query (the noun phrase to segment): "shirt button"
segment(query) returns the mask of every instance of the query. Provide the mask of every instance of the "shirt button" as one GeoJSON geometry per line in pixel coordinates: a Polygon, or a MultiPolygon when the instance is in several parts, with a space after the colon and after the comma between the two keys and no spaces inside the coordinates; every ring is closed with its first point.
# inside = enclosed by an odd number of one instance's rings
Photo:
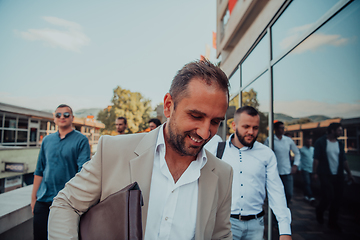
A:
{"type": "Polygon", "coordinates": [[[243,196],[240,197],[243,198],[243,196]]]}
{"type": "Polygon", "coordinates": [[[240,185],[243,186],[243,184],[240,185]]]}
{"type": "Polygon", "coordinates": [[[165,217],[165,221],[169,220],[168,219],[168,217],[165,217]]]}
{"type": "Polygon", "coordinates": [[[242,171],[239,172],[242,173],[242,171]]]}
{"type": "Polygon", "coordinates": [[[242,207],[241,210],[242,211],[243,211],[242,207]]]}

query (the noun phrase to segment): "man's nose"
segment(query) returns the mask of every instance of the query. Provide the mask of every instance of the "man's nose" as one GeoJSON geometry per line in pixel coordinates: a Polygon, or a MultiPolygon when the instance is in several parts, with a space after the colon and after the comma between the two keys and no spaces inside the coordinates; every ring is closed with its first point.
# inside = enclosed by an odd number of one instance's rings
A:
{"type": "Polygon", "coordinates": [[[197,129],[197,133],[201,138],[205,140],[209,138],[211,133],[210,130],[210,123],[209,123],[203,122],[205,123],[202,123],[200,127],[197,129]]]}

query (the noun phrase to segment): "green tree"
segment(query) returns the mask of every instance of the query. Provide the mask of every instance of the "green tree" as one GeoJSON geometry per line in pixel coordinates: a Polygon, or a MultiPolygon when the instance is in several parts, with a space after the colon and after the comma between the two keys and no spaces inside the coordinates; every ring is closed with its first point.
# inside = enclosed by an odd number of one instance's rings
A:
{"type": "Polygon", "coordinates": [[[112,105],[100,112],[99,113],[97,119],[105,124],[105,128],[103,131],[104,134],[111,134],[112,131],[115,131],[115,118],[122,116],[126,118],[128,127],[126,133],[134,133],[145,130],[147,126],[147,122],[150,118],[149,115],[151,111],[151,101],[145,98],[138,92],[132,92],[126,89],[123,89],[119,86],[116,87],[113,92],[112,105]]]}

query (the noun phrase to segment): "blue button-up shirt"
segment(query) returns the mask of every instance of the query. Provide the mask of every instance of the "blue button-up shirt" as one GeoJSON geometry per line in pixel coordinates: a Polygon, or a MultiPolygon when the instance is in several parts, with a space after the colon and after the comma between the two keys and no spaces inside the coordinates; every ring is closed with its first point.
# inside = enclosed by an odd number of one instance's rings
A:
{"type": "Polygon", "coordinates": [[[306,171],[312,173],[313,165],[313,159],[314,151],[314,147],[310,146],[310,148],[309,148],[305,146],[300,149],[301,158],[300,159],[300,164],[299,168],[304,171],[306,171]]]}
{"type": "Polygon", "coordinates": [[[39,153],[37,165],[34,174],[43,178],[37,193],[37,201],[44,202],[52,202],[54,198],[61,189],[64,188],[66,182],[76,175],[75,174],[81,170],[83,164],[90,159],[90,148],[88,138],[76,130],[74,130],[65,136],[65,138],[61,139],[58,132],[49,135],[44,138],[39,153]]]}

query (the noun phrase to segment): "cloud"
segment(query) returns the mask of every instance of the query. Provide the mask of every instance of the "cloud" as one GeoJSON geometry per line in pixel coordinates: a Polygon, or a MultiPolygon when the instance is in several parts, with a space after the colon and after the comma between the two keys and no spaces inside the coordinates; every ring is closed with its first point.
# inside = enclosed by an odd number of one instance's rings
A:
{"type": "Polygon", "coordinates": [[[283,113],[289,115],[293,117],[304,117],[312,115],[324,115],[330,117],[336,117],[349,118],[360,117],[360,102],[352,103],[342,103],[332,104],[324,102],[320,102],[312,100],[300,100],[296,101],[275,101],[274,106],[274,112],[279,113],[283,113]]]}
{"type": "MultiPolygon", "coordinates": [[[[344,45],[348,43],[349,39],[340,37],[342,35],[328,35],[321,33],[313,33],[312,35],[294,49],[291,53],[299,54],[308,51],[316,51],[319,47],[327,45],[338,46],[344,45]]],[[[282,40],[279,45],[282,50],[287,49],[293,45],[301,36],[303,34],[312,28],[313,24],[308,24],[301,26],[292,28],[288,32],[289,36],[282,40]]]]}
{"type": "Polygon", "coordinates": [[[61,30],[52,28],[36,29],[28,29],[27,31],[21,32],[15,30],[15,33],[19,35],[24,39],[34,41],[43,41],[47,45],[54,47],[60,47],[67,50],[76,52],[80,52],[80,48],[89,44],[90,40],[83,32],[81,25],[77,23],[54,17],[46,16],[42,18],[49,23],[53,25],[65,28],[65,30],[61,30]]]}

